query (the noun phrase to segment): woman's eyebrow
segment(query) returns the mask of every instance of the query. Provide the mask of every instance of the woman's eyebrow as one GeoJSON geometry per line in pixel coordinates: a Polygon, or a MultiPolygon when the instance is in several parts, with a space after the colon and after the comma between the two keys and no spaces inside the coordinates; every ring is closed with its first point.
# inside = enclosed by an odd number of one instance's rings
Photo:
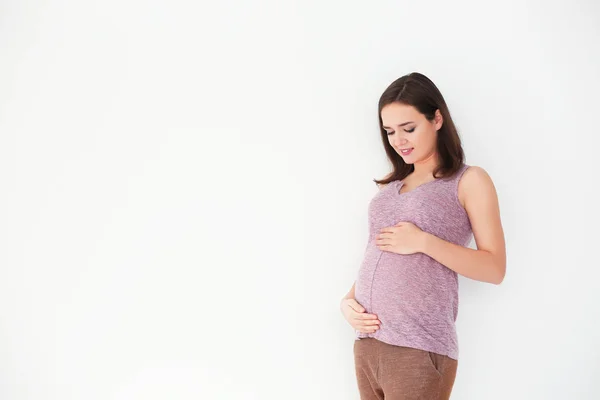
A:
{"type": "MultiPolygon", "coordinates": [[[[401,127],[411,123],[413,123],[413,121],[409,121],[401,124],[398,124],[398,127],[401,127]]],[[[382,128],[389,129],[391,128],[387,126],[383,126],[384,127],[382,128]]]]}

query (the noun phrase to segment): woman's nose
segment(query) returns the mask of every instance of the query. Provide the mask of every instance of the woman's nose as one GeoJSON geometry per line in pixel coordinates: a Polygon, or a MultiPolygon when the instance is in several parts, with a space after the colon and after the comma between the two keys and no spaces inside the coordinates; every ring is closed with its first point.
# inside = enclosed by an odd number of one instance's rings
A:
{"type": "Polygon", "coordinates": [[[396,138],[395,143],[394,143],[396,147],[402,146],[406,144],[407,142],[408,141],[401,137],[400,138],[396,138]]]}

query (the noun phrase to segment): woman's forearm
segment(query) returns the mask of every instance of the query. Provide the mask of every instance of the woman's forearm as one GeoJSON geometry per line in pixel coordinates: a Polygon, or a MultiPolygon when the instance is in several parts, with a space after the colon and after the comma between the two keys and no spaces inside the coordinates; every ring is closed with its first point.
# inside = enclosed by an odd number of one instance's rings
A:
{"type": "Polygon", "coordinates": [[[505,262],[491,252],[484,250],[477,250],[461,246],[445,240],[424,231],[422,248],[421,252],[429,256],[450,269],[461,275],[476,280],[496,284],[500,284],[504,278],[505,270],[505,262]]]}

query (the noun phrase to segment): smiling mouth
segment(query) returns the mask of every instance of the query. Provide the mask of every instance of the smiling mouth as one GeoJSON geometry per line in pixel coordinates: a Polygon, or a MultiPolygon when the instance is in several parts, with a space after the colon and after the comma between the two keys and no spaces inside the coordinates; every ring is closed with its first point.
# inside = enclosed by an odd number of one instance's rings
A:
{"type": "Polygon", "coordinates": [[[401,154],[406,155],[410,154],[414,148],[410,148],[408,149],[402,149],[400,150],[401,154]]]}

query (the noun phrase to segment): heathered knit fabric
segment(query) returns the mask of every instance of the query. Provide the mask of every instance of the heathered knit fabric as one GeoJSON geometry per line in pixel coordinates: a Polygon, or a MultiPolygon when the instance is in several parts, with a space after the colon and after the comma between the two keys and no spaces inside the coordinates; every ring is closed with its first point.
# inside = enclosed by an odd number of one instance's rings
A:
{"type": "Polygon", "coordinates": [[[374,333],[356,332],[356,340],[366,337],[372,337],[389,344],[416,348],[437,353],[458,360],[459,348],[455,325],[458,313],[458,274],[423,253],[404,255],[378,249],[375,241],[382,228],[392,226],[401,221],[411,222],[421,229],[447,241],[464,246],[468,245],[472,237],[472,230],[468,216],[458,199],[458,181],[469,165],[463,164],[458,172],[452,177],[437,179],[420,185],[405,193],[399,193],[403,181],[394,181],[379,190],[369,203],[369,237],[363,261],[359,270],[355,285],[355,299],[370,313],[377,314],[382,326],[374,333]]]}

